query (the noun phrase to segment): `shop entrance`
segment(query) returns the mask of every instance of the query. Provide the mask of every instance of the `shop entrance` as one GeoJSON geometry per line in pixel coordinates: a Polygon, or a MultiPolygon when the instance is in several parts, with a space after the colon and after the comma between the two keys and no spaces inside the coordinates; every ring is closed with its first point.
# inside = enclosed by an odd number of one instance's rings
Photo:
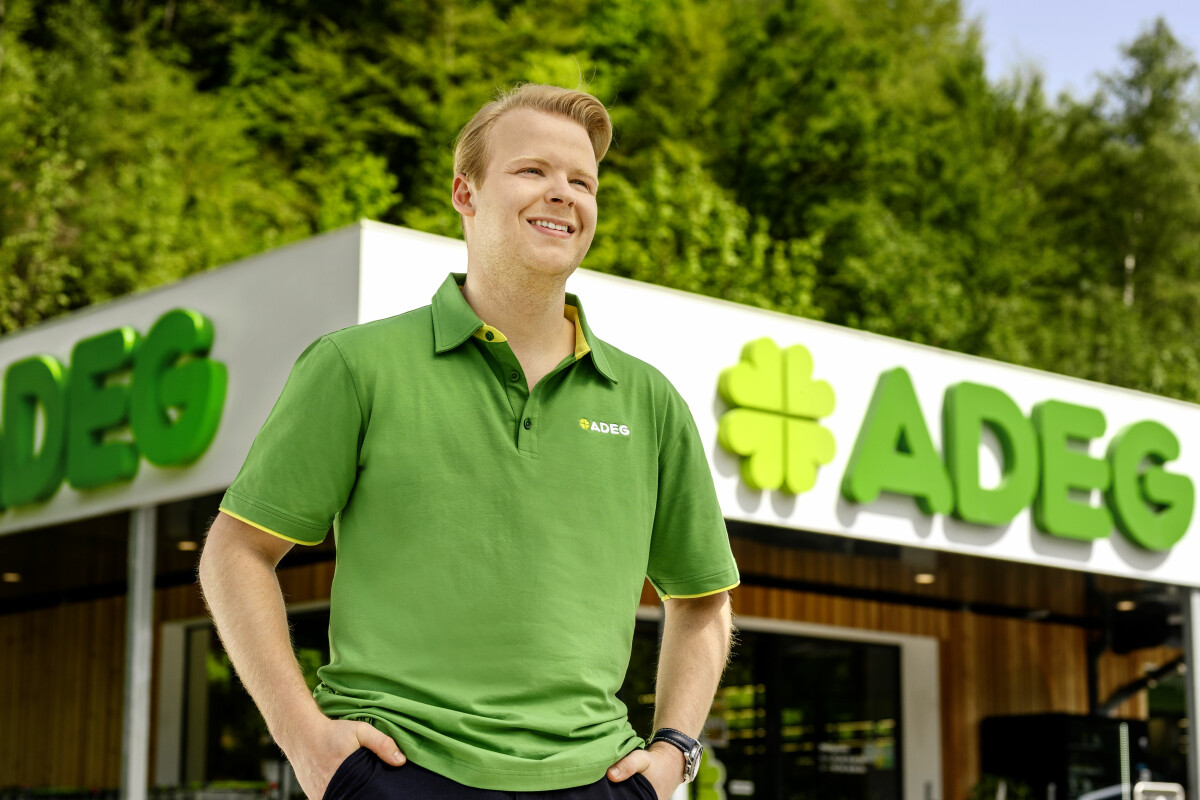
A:
{"type": "Polygon", "coordinates": [[[779,800],[899,800],[904,796],[901,670],[901,647],[894,645],[743,630],[737,656],[728,672],[707,732],[714,756],[725,766],[725,795],[779,800]]]}
{"type": "Polygon", "coordinates": [[[804,789],[788,789],[781,795],[788,800],[871,798],[875,800],[900,800],[902,788],[900,761],[897,757],[901,741],[899,647],[832,640],[798,638],[780,642],[779,716],[781,724],[782,785],[804,789]]]}

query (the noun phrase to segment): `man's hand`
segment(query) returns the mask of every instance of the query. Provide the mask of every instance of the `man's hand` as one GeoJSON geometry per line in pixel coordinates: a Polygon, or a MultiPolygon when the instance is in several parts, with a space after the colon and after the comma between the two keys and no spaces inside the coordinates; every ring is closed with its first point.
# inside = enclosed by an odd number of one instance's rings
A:
{"type": "Polygon", "coordinates": [[[289,761],[306,796],[312,800],[322,800],[333,776],[342,762],[361,747],[368,748],[387,764],[399,766],[406,760],[392,739],[366,722],[360,721],[326,719],[287,752],[289,761]]]}
{"type": "Polygon", "coordinates": [[[660,800],[668,799],[683,781],[683,773],[685,761],[682,751],[669,743],[659,741],[645,749],[635,749],[628,754],[608,770],[608,777],[617,783],[629,779],[635,772],[641,772],[650,782],[660,800]]]}

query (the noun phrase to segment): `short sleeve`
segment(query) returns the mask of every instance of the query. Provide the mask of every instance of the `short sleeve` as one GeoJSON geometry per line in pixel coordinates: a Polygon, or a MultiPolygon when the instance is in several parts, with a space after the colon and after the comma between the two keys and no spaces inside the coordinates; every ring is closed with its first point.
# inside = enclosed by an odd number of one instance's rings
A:
{"type": "Polygon", "coordinates": [[[728,534],[717,498],[711,472],[696,425],[684,401],[676,393],[669,419],[675,421],[659,454],[659,475],[657,501],[647,576],[661,599],[696,597],[712,594],[735,587],[741,581],[729,543],[728,534]]]}
{"type": "Polygon", "coordinates": [[[353,378],[337,346],[324,335],[301,352],[277,401],[255,438],[243,466],[221,501],[220,510],[289,541],[312,545],[323,541],[336,514],[345,507],[356,479],[363,419],[353,378]]]}

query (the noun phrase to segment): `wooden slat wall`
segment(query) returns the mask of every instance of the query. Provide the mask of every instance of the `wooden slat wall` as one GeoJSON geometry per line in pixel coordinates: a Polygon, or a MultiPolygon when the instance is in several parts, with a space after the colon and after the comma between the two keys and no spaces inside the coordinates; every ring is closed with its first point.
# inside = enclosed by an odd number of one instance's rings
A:
{"type": "Polygon", "coordinates": [[[0,690],[0,785],[26,785],[117,786],[120,773],[125,619],[125,598],[109,598],[88,603],[76,603],[20,614],[0,615],[0,653],[5,654],[6,672],[0,690]]]}
{"type": "MultiPolygon", "coordinates": [[[[939,640],[944,797],[948,800],[963,800],[978,777],[978,724],[982,718],[997,713],[1086,712],[1086,634],[1081,628],[745,585],[733,591],[735,613],[932,637],[939,640]]],[[[40,785],[115,786],[119,783],[125,616],[125,598],[114,598],[0,617],[0,652],[11,654],[9,678],[0,685],[0,786],[15,784],[40,785]]],[[[835,577],[868,588],[898,588],[895,565],[837,554],[816,554],[734,539],[734,550],[743,573],[831,581],[835,577]]],[[[290,603],[328,598],[334,564],[322,563],[280,570],[284,598],[290,603]]],[[[1100,664],[1101,697],[1140,674],[1144,663],[1164,663],[1178,653],[1158,648],[1124,656],[1105,655],[1100,664]]],[[[1067,590],[1060,586],[1022,586],[991,563],[976,559],[949,576],[953,581],[996,580],[1023,605],[1034,605],[1032,598],[1067,590]]],[[[155,622],[206,616],[206,610],[197,587],[190,585],[156,591],[155,622]]],[[[1123,716],[1145,716],[1144,694],[1118,710],[1123,716]]],[[[158,649],[155,653],[152,719],[157,719],[158,649]]],[[[647,584],[642,596],[645,605],[657,604],[657,597],[647,584]]]]}

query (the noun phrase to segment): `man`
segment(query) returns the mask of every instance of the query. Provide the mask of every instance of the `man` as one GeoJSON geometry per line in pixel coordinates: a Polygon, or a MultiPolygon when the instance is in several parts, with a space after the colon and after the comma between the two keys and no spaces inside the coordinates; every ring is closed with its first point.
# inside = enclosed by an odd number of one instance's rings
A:
{"type": "MultiPolygon", "coordinates": [[[[598,165],[612,140],[607,110],[590,94],[528,84],[485,106],[462,131],[456,147],[452,202],[461,215],[468,252],[468,273],[449,276],[428,307],[324,335],[302,353],[209,532],[198,571],[206,600],[232,662],[309,797],[546,798],[668,797],[695,770],[696,744],[729,652],[731,621],[728,593],[739,581],[699,436],[686,404],[659,372],[596,338],[565,283],[589,250],[597,222],[598,165]],[[292,652],[275,566],[294,543],[318,544],[332,521],[338,549],[330,610],[331,662],[319,670],[321,684],[310,695],[292,652]],[[667,728],[645,749],[616,696],[629,661],[635,613],[646,576],[664,600],[665,619],[657,682],[655,730],[667,728]]],[[[693,338],[664,321],[664,335],[693,338]]]]}

